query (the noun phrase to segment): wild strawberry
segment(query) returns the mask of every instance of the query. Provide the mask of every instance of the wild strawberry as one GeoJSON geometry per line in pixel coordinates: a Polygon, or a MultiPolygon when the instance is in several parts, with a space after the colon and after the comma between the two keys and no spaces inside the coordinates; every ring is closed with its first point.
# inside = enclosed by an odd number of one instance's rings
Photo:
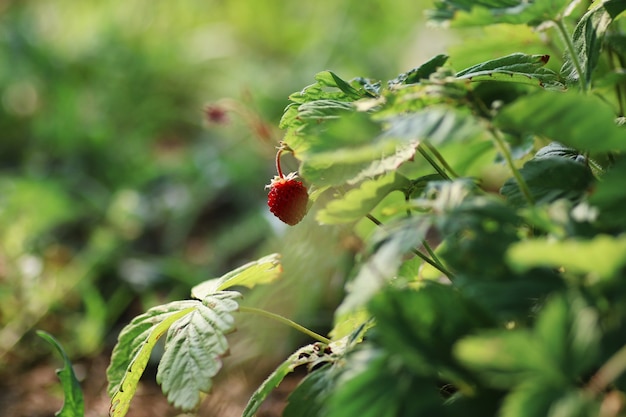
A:
{"type": "Polygon", "coordinates": [[[292,226],[300,222],[306,213],[309,199],[307,189],[301,181],[296,180],[296,174],[292,173],[284,177],[276,176],[269,185],[268,204],[271,212],[281,220],[287,224],[292,226]]]}
{"type": "Polygon", "coordinates": [[[281,169],[280,162],[280,156],[284,150],[292,150],[287,146],[281,143],[276,156],[276,167],[278,175],[273,178],[270,184],[265,187],[270,189],[268,196],[268,205],[272,213],[285,223],[293,226],[300,222],[306,213],[309,199],[307,189],[302,182],[297,180],[297,176],[295,172],[284,176],[281,169]]]}

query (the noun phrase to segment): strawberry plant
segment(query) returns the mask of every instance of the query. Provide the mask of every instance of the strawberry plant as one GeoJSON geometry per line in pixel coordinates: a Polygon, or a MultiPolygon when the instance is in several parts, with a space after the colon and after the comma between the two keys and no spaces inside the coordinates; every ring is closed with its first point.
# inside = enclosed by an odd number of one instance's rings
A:
{"type": "Polygon", "coordinates": [[[280,256],[270,255],[193,288],[192,298],[155,307],[134,319],[121,333],[108,371],[113,416],[125,416],[153,347],[163,337],[164,349],[156,377],[169,401],[184,410],[194,410],[208,391],[228,349],[227,334],[235,328],[236,311],[260,314],[303,331],[316,341],[297,350],[282,363],[253,394],[243,416],[251,417],[282,379],[299,366],[309,372],[289,397],[284,416],[365,417],[433,415],[460,416],[614,416],[626,414],[626,217],[623,213],[626,139],[624,108],[626,104],[626,39],[623,16],[626,0],[609,0],[592,2],[553,0],[496,0],[483,2],[438,0],[428,15],[433,23],[459,27],[482,27],[487,37],[458,56],[439,55],[385,83],[365,78],[347,80],[328,70],[316,74],[314,83],[291,95],[280,124],[285,134],[277,155],[278,176],[269,187],[268,204],[273,214],[293,226],[306,214],[325,227],[343,227],[364,242],[334,318],[334,327],[328,336],[318,335],[280,315],[239,305],[241,292],[233,290],[272,282],[281,276],[280,256]],[[298,179],[281,173],[280,156],[289,151],[299,162],[298,179]],[[485,59],[460,68],[464,53],[485,59]]]}

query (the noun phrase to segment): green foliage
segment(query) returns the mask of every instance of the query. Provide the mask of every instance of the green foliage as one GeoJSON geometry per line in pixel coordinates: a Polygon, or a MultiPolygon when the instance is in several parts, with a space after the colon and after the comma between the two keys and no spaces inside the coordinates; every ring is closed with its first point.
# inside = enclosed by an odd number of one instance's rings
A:
{"type": "Polygon", "coordinates": [[[55,338],[49,334],[43,331],[37,331],[37,334],[55,348],[63,360],[63,368],[57,370],[57,374],[60,380],[65,396],[64,403],[62,409],[55,413],[55,416],[62,417],[84,417],[84,402],[83,393],[79,382],[74,373],[71,362],[63,348],[55,338]]]}
{"type": "MultiPolygon", "coordinates": [[[[626,256],[623,183],[626,134],[623,125],[626,91],[621,67],[626,60],[623,49],[609,47],[610,33],[622,36],[624,2],[600,1],[585,12],[577,1],[444,1],[436,1],[432,19],[458,26],[514,25],[531,26],[549,42],[545,47],[557,64],[548,68],[548,53],[517,52],[459,69],[454,67],[454,56],[439,55],[385,83],[365,78],[344,79],[331,70],[318,73],[313,84],[291,95],[280,125],[285,131],[283,147],[299,161],[299,175],[317,193],[311,215],[326,227],[339,225],[361,243],[335,315],[331,341],[304,329],[321,343],[296,350],[255,392],[243,415],[252,417],[269,394],[294,368],[306,364],[308,373],[291,395],[283,415],[315,417],[448,415],[453,416],[594,416],[606,411],[609,403],[626,395],[626,310],[623,305],[626,256]]],[[[183,378],[191,368],[183,352],[199,350],[192,332],[202,333],[206,321],[191,325],[196,309],[170,325],[158,376],[166,392],[191,381],[192,389],[168,397],[186,410],[198,402],[197,392],[206,390],[217,367],[183,378]]],[[[278,275],[276,254],[268,256],[218,280],[194,288],[208,314],[221,312],[228,318],[232,309],[205,300],[228,293],[223,291],[229,285],[271,281],[278,275]]],[[[127,357],[151,336],[150,328],[131,330],[150,317],[150,312],[129,329],[127,357]]],[[[217,335],[204,354],[214,353],[212,364],[224,349],[217,335]]],[[[215,334],[223,335],[231,326],[216,326],[215,334]]]]}
{"type": "Polygon", "coordinates": [[[237,300],[242,296],[239,292],[225,289],[235,285],[250,287],[275,280],[282,270],[277,255],[269,255],[255,262],[251,262],[219,278],[212,279],[193,288],[192,296],[200,299],[177,301],[155,307],[137,317],[122,330],[112,354],[111,363],[107,371],[109,384],[108,391],[112,398],[111,415],[118,417],[125,416],[136,391],[139,380],[145,369],[153,349],[161,337],[167,333],[164,345],[164,353],[158,365],[157,380],[171,403],[184,410],[192,410],[199,405],[202,393],[209,392],[212,385],[212,379],[222,367],[221,357],[228,353],[229,346],[225,335],[234,330],[234,318],[232,313],[240,308],[237,300]]]}

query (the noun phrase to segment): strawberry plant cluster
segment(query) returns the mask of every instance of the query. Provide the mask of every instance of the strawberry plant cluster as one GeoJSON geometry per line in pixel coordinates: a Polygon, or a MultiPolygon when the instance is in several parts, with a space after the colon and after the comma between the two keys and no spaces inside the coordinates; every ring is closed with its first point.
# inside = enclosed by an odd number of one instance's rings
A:
{"type": "MultiPolygon", "coordinates": [[[[316,74],[315,83],[292,95],[280,124],[285,133],[279,153],[289,151],[299,161],[298,180],[281,172],[269,188],[269,207],[288,224],[298,224],[311,201],[308,214],[322,225],[338,225],[351,230],[365,242],[346,287],[345,297],[336,310],[334,327],[328,337],[311,332],[283,317],[239,305],[240,292],[232,289],[272,282],[281,276],[280,255],[272,254],[193,288],[191,299],[158,306],[137,317],[121,332],[108,373],[113,416],[125,415],[154,345],[163,336],[166,345],[156,376],[170,402],[186,411],[197,407],[228,350],[227,333],[234,329],[236,311],[259,313],[302,330],[318,341],[297,350],[274,371],[252,396],[243,416],[251,417],[282,379],[300,365],[309,373],[289,396],[285,417],[477,416],[626,416],[626,192],[626,136],[624,110],[626,103],[626,36],[623,31],[626,1],[498,0],[483,2],[438,0],[429,14],[431,22],[460,27],[496,28],[499,34],[531,30],[544,53],[528,53],[522,49],[456,69],[454,56],[439,55],[385,83],[365,78],[344,79],[329,70],[316,74]]],[[[494,43],[507,44],[505,36],[494,43]]]]}

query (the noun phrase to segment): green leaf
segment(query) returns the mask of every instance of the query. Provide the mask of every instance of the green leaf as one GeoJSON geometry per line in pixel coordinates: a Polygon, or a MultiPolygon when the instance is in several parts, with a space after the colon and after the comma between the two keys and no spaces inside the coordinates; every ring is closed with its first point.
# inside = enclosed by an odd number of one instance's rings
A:
{"type": "Polygon", "coordinates": [[[371,312],[376,322],[375,332],[378,342],[388,351],[403,358],[403,362],[418,375],[437,377],[443,375],[450,381],[463,381],[468,375],[458,364],[452,353],[452,347],[458,340],[479,328],[492,324],[490,319],[473,303],[464,298],[454,287],[426,281],[419,289],[401,288],[390,288],[373,298],[369,306],[371,312]]]}
{"type": "Polygon", "coordinates": [[[626,187],[624,187],[624,178],[626,178],[626,159],[621,159],[607,172],[597,184],[595,189],[589,200],[590,204],[599,209],[598,223],[605,227],[626,227],[626,216],[624,212],[624,207],[626,207],[626,187]]]}
{"type": "Polygon", "coordinates": [[[335,388],[337,378],[339,373],[336,367],[330,365],[326,365],[308,374],[289,395],[287,404],[283,412],[282,417],[322,417],[326,415],[326,405],[335,388]]]}
{"type": "Polygon", "coordinates": [[[533,1],[513,0],[484,0],[479,2],[471,0],[437,0],[435,4],[435,9],[427,13],[428,18],[434,23],[450,23],[454,26],[460,27],[465,26],[483,26],[500,23],[537,25],[545,21],[551,20],[563,13],[571,0],[537,0],[533,1]]]}
{"type": "Polygon", "coordinates": [[[201,300],[219,291],[225,290],[234,286],[242,286],[250,288],[260,284],[266,284],[274,281],[282,274],[282,267],[279,254],[274,253],[243,265],[227,273],[219,278],[209,280],[197,285],[192,288],[191,293],[192,297],[201,300]]]}
{"type": "Polygon", "coordinates": [[[511,388],[538,372],[554,372],[552,364],[544,358],[539,344],[530,332],[521,330],[511,331],[487,331],[479,335],[466,337],[454,345],[454,356],[470,369],[475,371],[485,383],[494,388],[511,388]]]}
{"type": "Polygon", "coordinates": [[[381,138],[400,139],[404,141],[421,141],[426,140],[433,144],[440,145],[450,141],[463,142],[478,136],[485,130],[478,120],[471,115],[448,107],[441,107],[433,106],[427,109],[409,114],[390,117],[384,120],[386,126],[381,138]]]}
{"type": "Polygon", "coordinates": [[[234,329],[234,319],[231,313],[239,308],[235,299],[241,297],[239,293],[231,291],[223,291],[203,298],[202,303],[190,312],[172,323],[168,331],[164,354],[159,364],[156,378],[171,404],[185,411],[192,410],[198,406],[201,398],[200,393],[209,391],[212,385],[212,377],[216,375],[222,366],[221,359],[228,351],[228,343],[224,335],[234,329]]]}
{"type": "Polygon", "coordinates": [[[348,83],[331,71],[323,71],[315,75],[316,83],[306,87],[300,92],[291,94],[289,98],[292,103],[287,107],[279,124],[280,129],[290,128],[301,129],[310,122],[317,123],[323,120],[333,119],[355,109],[351,103],[359,99],[369,97],[375,97],[378,86],[362,78],[355,79],[352,83],[348,83]]]}
{"type": "Polygon", "coordinates": [[[435,4],[435,9],[428,12],[427,16],[432,23],[450,23],[455,27],[468,26],[484,26],[499,23],[538,25],[542,22],[553,19],[564,12],[571,0],[538,0],[534,1],[508,0],[485,0],[480,2],[469,0],[437,0],[435,4]]]}
{"type": "Polygon", "coordinates": [[[580,390],[571,389],[569,387],[557,386],[540,381],[528,380],[517,387],[505,398],[499,415],[506,417],[549,416],[559,416],[584,417],[598,415],[599,411],[599,407],[591,397],[580,390]]]}
{"type": "Polygon", "coordinates": [[[404,85],[417,83],[424,79],[428,79],[431,74],[435,73],[438,68],[443,66],[447,61],[449,57],[444,54],[440,54],[433,57],[422,65],[407,72],[399,75],[396,79],[389,81],[389,86],[391,87],[399,85],[404,85]]]}
{"type": "Polygon", "coordinates": [[[456,74],[457,79],[473,81],[499,81],[519,83],[536,85],[549,89],[564,90],[565,86],[557,74],[553,71],[544,67],[547,63],[549,59],[549,55],[529,55],[521,53],[515,53],[510,55],[502,57],[475,65],[461,71],[456,74]]]}
{"type": "Polygon", "coordinates": [[[575,386],[597,363],[601,335],[598,328],[598,314],[580,296],[573,294],[569,296],[559,295],[550,298],[539,314],[533,329],[493,330],[470,336],[458,342],[454,349],[455,355],[466,366],[478,373],[485,382],[494,388],[503,389],[511,388],[528,381],[556,386],[575,386]]]}
{"type": "MultiPolygon", "coordinates": [[[[567,199],[575,201],[579,199],[587,192],[594,181],[593,173],[583,162],[561,157],[541,157],[528,161],[519,171],[527,185],[536,203],[541,204],[549,203],[559,199],[567,199]]],[[[528,204],[515,179],[511,178],[505,182],[500,192],[505,196],[510,204],[516,207],[522,207],[528,204]]]]}
{"type": "Polygon", "coordinates": [[[55,416],[62,417],[80,417],[84,416],[84,401],[82,389],[74,373],[71,361],[60,344],[53,336],[46,332],[38,330],[36,333],[54,347],[62,358],[64,365],[62,369],[57,370],[57,374],[61,383],[65,397],[62,409],[55,413],[55,416]]]}
{"type": "Polygon", "coordinates": [[[320,85],[324,87],[335,87],[342,91],[349,99],[355,100],[360,98],[364,95],[359,92],[347,82],[331,71],[324,71],[316,74],[315,79],[318,83],[320,85]]]}
{"type": "Polygon", "coordinates": [[[542,342],[545,357],[561,369],[571,383],[576,383],[580,378],[585,376],[596,367],[600,349],[601,335],[599,317],[597,310],[588,304],[584,297],[572,292],[568,294],[560,294],[550,297],[541,312],[535,324],[534,332],[537,338],[542,342]]]}
{"type": "Polygon", "coordinates": [[[147,364],[155,344],[174,322],[184,316],[191,313],[201,303],[197,301],[179,301],[156,307],[137,317],[123,329],[119,336],[118,342],[113,351],[110,364],[107,370],[108,386],[108,392],[111,397],[111,408],[110,412],[112,417],[121,417],[125,416],[130,406],[131,401],[136,391],[139,380],[147,364]]]}
{"type": "Polygon", "coordinates": [[[380,177],[380,178],[364,181],[359,187],[349,190],[346,194],[339,198],[333,200],[317,213],[316,219],[321,223],[330,224],[337,224],[353,222],[361,219],[367,214],[381,201],[390,193],[397,190],[403,190],[409,187],[410,183],[407,178],[394,172],[380,177]]]}
{"type": "Polygon", "coordinates": [[[389,355],[382,350],[373,348],[368,346],[357,350],[349,354],[332,396],[327,403],[328,411],[325,417],[412,417],[424,415],[438,416],[443,414],[442,402],[436,387],[431,379],[419,377],[412,373],[398,357],[389,355]]]}
{"type": "Polygon", "coordinates": [[[598,62],[603,43],[604,37],[608,29],[614,18],[626,9],[626,3],[622,0],[608,0],[610,1],[601,2],[599,6],[588,11],[579,21],[574,31],[572,39],[576,53],[576,58],[579,62],[583,73],[582,75],[578,74],[574,63],[570,54],[566,54],[564,63],[561,69],[561,73],[571,84],[575,84],[581,76],[586,84],[590,85],[592,73],[598,62]]]}
{"type": "Polygon", "coordinates": [[[557,241],[546,238],[539,238],[518,242],[510,246],[507,254],[506,259],[511,268],[521,272],[538,266],[556,268],[564,268],[566,273],[570,272],[576,274],[587,274],[592,282],[599,279],[604,280],[618,275],[621,269],[626,263],[626,238],[603,235],[598,235],[592,239],[584,240],[573,238],[557,241]]]}
{"type": "Polygon", "coordinates": [[[374,244],[377,248],[376,252],[362,265],[356,277],[346,285],[347,294],[341,304],[337,309],[336,314],[340,316],[361,308],[376,294],[395,277],[407,252],[418,245],[424,238],[429,227],[428,219],[418,218],[406,219],[378,231],[377,235],[373,238],[374,244]]]}
{"type": "MultiPolygon", "coordinates": [[[[252,395],[241,417],[253,417],[263,402],[274,389],[281,383],[284,378],[298,367],[304,365],[314,366],[325,363],[329,363],[333,360],[330,355],[324,352],[325,349],[318,343],[314,343],[301,348],[292,354],[275,369],[256,390],[252,395]]],[[[333,352],[336,350],[340,351],[341,349],[336,343],[330,344],[333,352]]]]}
{"type": "Polygon", "coordinates": [[[626,130],[616,125],[613,110],[603,101],[595,96],[572,93],[539,92],[520,99],[505,108],[496,118],[496,125],[503,130],[521,135],[535,134],[580,150],[586,150],[596,153],[611,151],[626,151],[626,130]]]}

